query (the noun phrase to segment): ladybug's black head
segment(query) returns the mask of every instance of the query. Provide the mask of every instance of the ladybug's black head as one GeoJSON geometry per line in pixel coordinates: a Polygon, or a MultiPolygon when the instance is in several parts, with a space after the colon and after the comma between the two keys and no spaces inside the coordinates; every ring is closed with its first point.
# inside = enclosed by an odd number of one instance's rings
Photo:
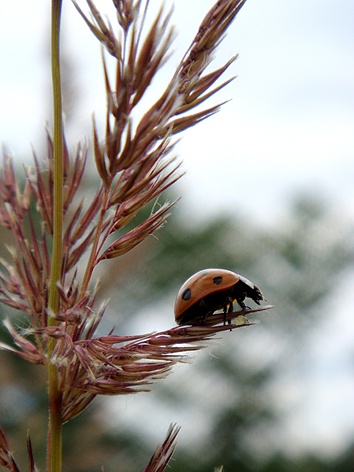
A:
{"type": "Polygon", "coordinates": [[[245,308],[243,301],[245,298],[249,298],[259,305],[260,305],[260,301],[264,300],[263,294],[258,287],[254,285],[254,284],[244,277],[240,276],[240,280],[233,286],[232,294],[242,308],[245,308]]]}

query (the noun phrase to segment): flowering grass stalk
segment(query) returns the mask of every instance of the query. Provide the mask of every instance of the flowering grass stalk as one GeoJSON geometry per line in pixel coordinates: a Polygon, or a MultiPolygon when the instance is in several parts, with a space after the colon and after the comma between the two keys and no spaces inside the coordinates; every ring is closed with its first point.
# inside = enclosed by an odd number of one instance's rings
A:
{"type": "MultiPolygon", "coordinates": [[[[60,308],[58,285],[61,280],[61,269],[63,254],[63,182],[64,178],[63,171],[63,119],[61,78],[60,65],[60,25],[62,5],[62,0],[52,0],[51,49],[52,88],[53,98],[53,121],[54,125],[53,148],[53,216],[52,253],[49,280],[47,326],[52,327],[56,326],[60,308]]],[[[57,366],[52,362],[47,362],[48,376],[49,420],[47,454],[47,469],[53,472],[60,472],[62,467],[62,393],[59,388],[59,379],[57,366]]],[[[47,350],[47,359],[51,360],[56,344],[55,337],[48,337],[47,350]]]]}
{"type": "MultiPolygon", "coordinates": [[[[173,136],[219,111],[220,105],[194,110],[233,79],[228,79],[220,85],[213,85],[227,69],[234,58],[220,68],[210,72],[205,72],[224,34],[245,1],[236,0],[218,1],[204,19],[195,38],[162,94],[135,124],[133,120],[135,110],[159,69],[168,58],[174,31],[168,26],[171,14],[164,15],[162,8],[146,33],[146,12],[149,2],[126,0],[112,0],[118,23],[114,27],[104,19],[92,1],[87,0],[91,18],[74,2],[77,9],[104,50],[117,63],[114,80],[109,75],[105,55],[103,60],[107,105],[104,139],[100,138],[95,119],[93,123],[93,152],[100,183],[91,199],[82,200],[80,190],[87,160],[87,146],[79,144],[72,156],[67,149],[62,119],[62,99],[59,54],[60,23],[62,0],[52,0],[52,70],[54,125],[53,135],[47,134],[47,156],[41,160],[35,154],[33,167],[26,167],[26,182],[21,189],[11,158],[6,152],[0,182],[0,223],[14,234],[13,246],[8,247],[9,259],[0,261],[0,302],[26,314],[28,321],[27,329],[16,328],[8,318],[4,323],[13,340],[13,346],[1,343],[0,347],[14,353],[30,363],[47,366],[48,376],[49,419],[47,458],[47,471],[62,471],[62,425],[79,415],[97,395],[129,394],[148,390],[151,384],[165,377],[175,363],[184,361],[186,353],[202,348],[215,333],[250,325],[245,315],[253,310],[227,314],[227,320],[237,319],[237,323],[223,326],[224,314],[212,316],[201,326],[178,326],[163,332],[125,336],[111,333],[105,336],[96,335],[107,305],[96,306],[98,287],[94,277],[97,266],[125,254],[164,225],[173,203],[165,203],[139,223],[135,223],[138,213],[180,178],[179,165],[171,155],[174,145],[173,136]]],[[[145,471],[163,471],[173,452],[179,427],[171,426],[163,443],[155,452],[145,471]]],[[[19,470],[12,455],[4,432],[0,429],[0,464],[11,471],[19,470]]],[[[35,470],[31,444],[28,439],[29,470],[35,470]]]]}

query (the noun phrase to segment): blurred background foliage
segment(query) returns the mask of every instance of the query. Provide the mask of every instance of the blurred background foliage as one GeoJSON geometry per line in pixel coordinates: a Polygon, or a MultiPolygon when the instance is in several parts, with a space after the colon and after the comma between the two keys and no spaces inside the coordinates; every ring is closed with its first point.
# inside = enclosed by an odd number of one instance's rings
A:
{"type": "MultiPolygon", "coordinates": [[[[207,267],[224,267],[243,274],[259,285],[274,309],[259,316],[261,324],[226,334],[196,357],[191,364],[179,366],[166,380],[154,386],[151,393],[144,395],[144,411],[139,411],[139,403],[118,399],[97,401],[65,430],[65,470],[70,471],[95,471],[104,463],[106,470],[113,470],[113,464],[121,464],[119,471],[142,470],[157,443],[152,417],[171,422],[183,412],[187,427],[187,440],[181,441],[170,465],[172,471],[206,471],[224,463],[225,471],[352,471],[354,466],[353,441],[348,437],[348,448],[338,457],[315,455],[292,455],[278,447],[286,442],[286,414],[281,399],[292,376],[301,383],[301,371],[305,371],[303,388],[306,395],[306,360],[314,333],[330,314],[326,309],[335,298],[340,299],[340,281],[353,267],[352,224],[337,220],[327,202],[302,195],[290,202],[287,217],[270,228],[259,227],[253,219],[238,218],[236,212],[222,215],[215,221],[201,222],[177,206],[166,226],[158,233],[117,262],[105,264],[100,274],[102,297],[111,296],[110,307],[106,321],[107,330],[116,324],[116,333],[142,333],[174,326],[173,305],[175,294],[185,279],[197,270],[207,267]],[[120,408],[132,411],[126,418],[118,412],[120,408]],[[76,450],[82,451],[78,460],[76,450]]],[[[41,464],[45,438],[41,436],[46,418],[46,401],[40,367],[32,367],[7,353],[2,353],[0,385],[0,418],[19,463],[24,463],[26,429],[30,430],[37,460],[41,464]]],[[[6,339],[6,333],[1,330],[1,337],[6,339]]]]}

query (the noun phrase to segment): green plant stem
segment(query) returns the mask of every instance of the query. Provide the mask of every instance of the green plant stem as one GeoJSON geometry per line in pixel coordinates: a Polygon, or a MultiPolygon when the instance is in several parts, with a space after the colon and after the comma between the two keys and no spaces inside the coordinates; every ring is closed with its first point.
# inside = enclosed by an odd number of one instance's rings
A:
{"type": "MultiPolygon", "coordinates": [[[[53,154],[54,158],[53,166],[54,170],[53,201],[53,241],[49,287],[48,311],[49,315],[47,321],[48,326],[56,326],[55,316],[59,311],[59,296],[57,285],[60,280],[63,248],[62,247],[63,209],[63,135],[62,112],[62,100],[60,70],[60,25],[62,0],[52,0],[51,37],[51,59],[54,125],[53,146],[54,150],[53,154]]],[[[61,394],[59,390],[57,366],[50,361],[56,342],[54,338],[50,338],[48,342],[48,385],[49,407],[49,424],[47,454],[47,470],[51,472],[62,472],[62,430],[61,407],[61,394]]]]}

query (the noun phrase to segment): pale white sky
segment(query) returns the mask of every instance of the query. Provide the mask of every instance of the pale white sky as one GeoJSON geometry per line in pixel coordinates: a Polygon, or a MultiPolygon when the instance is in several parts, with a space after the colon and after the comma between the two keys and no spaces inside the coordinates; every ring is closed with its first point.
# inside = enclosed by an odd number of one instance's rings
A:
{"type": "MultiPolygon", "coordinates": [[[[354,55],[352,49],[354,42],[354,8],[351,0],[301,0],[293,3],[276,0],[249,0],[241,11],[220,49],[216,63],[220,64],[236,53],[240,55],[228,73],[239,77],[219,95],[219,100],[232,99],[219,114],[187,132],[177,149],[188,175],[183,182],[186,207],[203,216],[232,205],[270,223],[287,196],[299,189],[327,193],[338,205],[338,210],[353,213],[354,193],[352,178],[354,171],[354,55]]],[[[48,33],[48,2],[19,0],[15,2],[0,2],[0,82],[0,141],[7,143],[16,155],[30,154],[30,145],[39,142],[39,133],[48,116],[47,92],[49,88],[45,58],[48,33]]],[[[77,120],[79,133],[88,134],[92,112],[103,115],[102,69],[92,57],[100,51],[70,3],[66,2],[63,26],[67,49],[71,50],[77,69],[83,102],[77,120]]],[[[161,73],[161,79],[168,77],[190,41],[204,12],[214,2],[177,0],[173,20],[180,34],[174,46],[176,53],[161,73]]],[[[151,91],[160,90],[157,82],[151,91]]],[[[109,0],[100,1],[109,5],[109,0]]]]}
{"type": "MultiPolygon", "coordinates": [[[[300,190],[314,194],[323,192],[331,201],[334,211],[344,218],[354,217],[354,8],[352,0],[300,0],[293,2],[278,0],[249,0],[240,13],[220,49],[217,64],[224,62],[236,53],[241,54],[227,74],[239,77],[219,95],[220,101],[232,98],[220,113],[187,133],[176,149],[184,163],[187,174],[182,183],[182,207],[189,210],[191,217],[206,217],[232,207],[255,219],[272,225],[281,214],[288,197],[300,190]]],[[[18,0],[13,2],[0,1],[0,142],[6,144],[19,160],[31,157],[31,143],[35,146],[41,142],[39,134],[48,116],[48,65],[45,61],[49,28],[49,1],[18,0]]],[[[295,406],[288,433],[302,447],[311,447],[318,450],[331,444],[334,450],[354,431],[353,410],[354,387],[352,371],[337,369],[335,383],[327,365],[342,365],[352,343],[354,332],[352,313],[338,311],[335,329],[329,322],[325,331],[319,333],[312,360],[317,364],[317,378],[307,379],[310,398],[303,403],[302,415],[295,406]],[[329,337],[330,341],[332,357],[320,349],[329,337]],[[309,435],[298,439],[297,434],[306,429],[309,435]],[[336,337],[341,340],[341,349],[332,341],[336,337]]],[[[92,111],[102,117],[104,101],[102,71],[98,61],[99,49],[71,5],[66,2],[63,26],[66,43],[76,64],[82,102],[77,118],[77,138],[81,139],[89,133],[92,111]]],[[[162,72],[161,78],[168,77],[192,38],[199,22],[213,1],[176,0],[173,19],[179,33],[175,46],[175,54],[162,72]]],[[[137,397],[129,403],[144,405],[145,397],[137,397]]],[[[294,385],[289,381],[289,388],[294,396],[294,385]]],[[[151,89],[156,93],[160,87],[158,83],[151,89]]],[[[347,293],[353,293],[351,284],[347,293]]]]}

